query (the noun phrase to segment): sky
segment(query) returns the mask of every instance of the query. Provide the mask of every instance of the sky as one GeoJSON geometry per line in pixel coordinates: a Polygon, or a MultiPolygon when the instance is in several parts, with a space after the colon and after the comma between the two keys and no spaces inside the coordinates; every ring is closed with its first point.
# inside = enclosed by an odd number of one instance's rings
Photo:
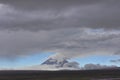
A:
{"type": "Polygon", "coordinates": [[[84,66],[86,64],[97,64],[110,66],[111,65],[120,66],[120,49],[119,51],[120,45],[120,9],[120,1],[118,0],[0,0],[0,69],[11,69],[28,66],[37,65],[38,65],[45,61],[50,56],[52,56],[57,59],[66,58],[67,58],[71,61],[75,61],[79,63],[80,66],[84,66]]]}

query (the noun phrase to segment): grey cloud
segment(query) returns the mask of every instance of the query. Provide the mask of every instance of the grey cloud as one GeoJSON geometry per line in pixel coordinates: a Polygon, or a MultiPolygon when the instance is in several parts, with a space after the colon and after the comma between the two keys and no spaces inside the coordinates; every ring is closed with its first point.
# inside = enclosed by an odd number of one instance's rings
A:
{"type": "Polygon", "coordinates": [[[49,8],[63,8],[68,6],[83,5],[87,5],[91,4],[105,2],[110,0],[105,0],[107,1],[103,0],[99,0],[101,1],[97,0],[98,1],[94,0],[90,0],[92,1],[86,0],[31,0],[27,1],[21,0],[19,1],[17,0],[18,1],[12,0],[7,1],[9,0],[3,0],[5,1],[1,0],[0,2],[5,4],[9,4],[14,6],[20,9],[25,9],[30,10],[37,9],[42,8],[40,9],[49,8]]]}
{"type": "Polygon", "coordinates": [[[110,60],[110,62],[116,62],[116,60],[110,60]]]}
{"type": "Polygon", "coordinates": [[[76,62],[71,62],[64,64],[63,67],[69,67],[79,69],[80,68],[78,63],[76,62]]]}
{"type": "Polygon", "coordinates": [[[15,1],[13,0],[9,1],[5,0],[6,1],[1,0],[0,2],[4,6],[0,8],[1,13],[2,12],[4,12],[4,14],[0,14],[0,29],[20,30],[22,29],[25,30],[30,30],[34,31],[39,30],[50,30],[63,28],[78,27],[87,27],[96,28],[115,29],[119,29],[120,23],[120,18],[119,16],[120,12],[119,7],[120,9],[120,1],[106,0],[90,0],[68,0],[65,1],[61,0],[57,1],[53,0],[49,1],[48,0],[44,1],[38,0],[23,1],[24,0],[19,1],[15,1]],[[6,7],[7,6],[9,7],[6,7]]]}
{"type": "Polygon", "coordinates": [[[90,55],[108,55],[119,54],[120,33],[119,29],[120,23],[120,16],[119,18],[120,11],[119,9],[120,1],[116,0],[84,0],[65,0],[67,1],[59,0],[45,0],[33,0],[25,1],[21,0],[19,1],[9,0],[11,1],[5,0],[0,0],[0,52],[0,56],[4,58],[13,57],[25,56],[27,55],[36,53],[41,52],[53,52],[58,53],[54,56],[64,57],[68,56],[68,58],[75,57],[90,55]]]}
{"type": "Polygon", "coordinates": [[[56,54],[52,56],[59,58],[69,58],[80,57],[90,55],[114,55],[117,51],[118,53],[119,49],[120,45],[119,46],[120,40],[120,32],[118,31],[104,30],[100,31],[102,30],[96,32],[96,30],[88,28],[71,28],[67,29],[63,29],[46,31],[46,30],[34,32],[21,30],[17,31],[10,31],[8,30],[0,31],[0,57],[9,59],[10,58],[23,57],[28,55],[37,53],[42,52],[55,52],[56,54]]]}
{"type": "MultiPolygon", "coordinates": [[[[72,36],[71,34],[63,36],[60,38],[59,36],[59,41],[61,42],[57,42],[53,44],[53,47],[51,47],[51,51],[52,49],[55,53],[56,52],[58,53],[53,56],[57,58],[66,57],[71,58],[71,57],[91,55],[105,55],[109,54],[110,55],[114,55],[118,50],[119,52],[119,47],[118,49],[119,43],[119,33],[112,34],[111,35],[112,31],[109,31],[104,34],[101,33],[103,32],[101,32],[97,34],[96,35],[96,31],[95,34],[91,33],[92,32],[88,33],[83,31],[84,32],[79,31],[79,30],[78,28],[75,34],[74,32],[72,36]]],[[[67,32],[69,33],[69,31],[67,32]]]]}
{"type": "Polygon", "coordinates": [[[86,64],[84,67],[85,70],[98,69],[102,69],[111,68],[115,68],[118,67],[113,65],[111,66],[104,65],[96,64],[86,64]]]}
{"type": "Polygon", "coordinates": [[[115,63],[119,63],[120,61],[120,59],[115,59],[117,60],[110,60],[110,62],[115,63]]]}

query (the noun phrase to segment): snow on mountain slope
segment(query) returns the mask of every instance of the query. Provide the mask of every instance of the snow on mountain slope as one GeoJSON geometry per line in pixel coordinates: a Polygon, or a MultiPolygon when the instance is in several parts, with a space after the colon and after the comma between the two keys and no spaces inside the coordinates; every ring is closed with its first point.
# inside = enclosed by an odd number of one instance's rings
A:
{"type": "Polygon", "coordinates": [[[61,59],[57,60],[57,59],[50,58],[46,60],[46,61],[39,65],[36,65],[24,68],[22,69],[29,70],[79,70],[80,68],[79,69],[79,64],[76,62],[70,62],[66,60],[68,59],[61,59]]]}
{"type": "Polygon", "coordinates": [[[74,70],[79,69],[79,64],[76,62],[71,62],[67,61],[67,59],[62,58],[64,59],[60,59],[56,60],[58,59],[49,58],[49,59],[42,63],[41,65],[44,66],[54,66],[54,68],[59,69],[64,69],[69,70],[67,69],[74,70]]]}

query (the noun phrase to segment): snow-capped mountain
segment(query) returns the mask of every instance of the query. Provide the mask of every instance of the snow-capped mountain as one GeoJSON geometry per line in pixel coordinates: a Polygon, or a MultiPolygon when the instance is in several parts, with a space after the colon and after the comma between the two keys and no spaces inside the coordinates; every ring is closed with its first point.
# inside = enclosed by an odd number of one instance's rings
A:
{"type": "Polygon", "coordinates": [[[116,66],[111,66],[96,64],[87,64],[83,66],[85,67],[79,67],[79,64],[76,62],[70,62],[68,59],[64,58],[59,59],[57,58],[58,59],[51,57],[48,58],[48,59],[41,64],[37,65],[30,66],[21,68],[20,70],[48,70],[52,71],[57,70],[86,70],[101,69],[120,69],[120,68],[119,68],[116,66]]]}
{"type": "Polygon", "coordinates": [[[74,70],[79,69],[79,64],[76,62],[70,62],[66,59],[62,58],[64,59],[58,59],[50,58],[48,59],[40,65],[45,66],[43,65],[48,66],[54,66],[54,68],[59,69],[64,69],[68,70],[69,69],[74,70]]]}
{"type": "Polygon", "coordinates": [[[50,57],[46,60],[46,61],[39,65],[30,66],[22,68],[20,69],[23,70],[80,70],[79,65],[77,62],[70,62],[66,59],[62,58],[63,59],[58,59],[50,57]]]}

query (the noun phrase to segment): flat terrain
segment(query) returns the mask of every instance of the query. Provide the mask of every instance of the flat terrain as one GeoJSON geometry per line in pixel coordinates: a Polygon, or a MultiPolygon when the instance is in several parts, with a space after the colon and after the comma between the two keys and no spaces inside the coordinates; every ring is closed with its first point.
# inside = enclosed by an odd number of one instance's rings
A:
{"type": "Polygon", "coordinates": [[[0,80],[120,80],[120,69],[111,69],[107,70],[88,70],[72,71],[17,71],[19,70],[15,71],[0,71],[0,80]]]}

